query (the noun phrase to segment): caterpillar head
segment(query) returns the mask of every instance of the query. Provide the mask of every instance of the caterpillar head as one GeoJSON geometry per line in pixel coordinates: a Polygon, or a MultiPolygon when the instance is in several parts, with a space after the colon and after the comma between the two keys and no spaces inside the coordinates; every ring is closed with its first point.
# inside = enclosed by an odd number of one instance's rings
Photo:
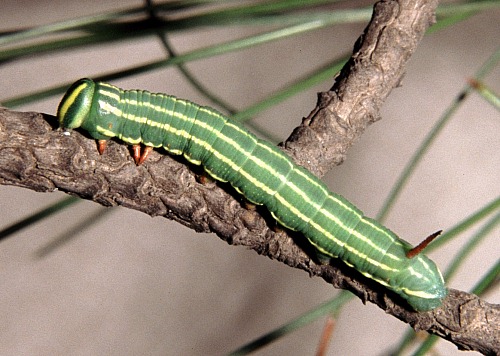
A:
{"type": "Polygon", "coordinates": [[[57,115],[61,129],[72,129],[80,127],[84,121],[88,116],[90,111],[95,88],[95,84],[93,80],[85,78],[79,80],[73,84],[71,86],[66,93],[60,103],[57,111],[57,115]]]}

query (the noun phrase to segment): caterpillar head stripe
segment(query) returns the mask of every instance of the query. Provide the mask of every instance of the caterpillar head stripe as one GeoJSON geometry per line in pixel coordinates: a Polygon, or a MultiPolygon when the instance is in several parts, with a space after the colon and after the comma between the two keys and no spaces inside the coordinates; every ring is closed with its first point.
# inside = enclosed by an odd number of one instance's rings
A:
{"type": "Polygon", "coordinates": [[[63,98],[58,107],[57,114],[60,126],[64,129],[72,129],[80,127],[89,114],[90,112],[91,106],[95,88],[95,83],[90,79],[85,78],[79,80],[72,85],[63,98]]]}

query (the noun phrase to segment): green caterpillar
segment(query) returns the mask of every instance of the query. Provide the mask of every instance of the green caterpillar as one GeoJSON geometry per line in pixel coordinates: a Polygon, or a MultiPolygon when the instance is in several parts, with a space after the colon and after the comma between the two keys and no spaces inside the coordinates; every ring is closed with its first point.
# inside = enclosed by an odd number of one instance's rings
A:
{"type": "MultiPolygon", "coordinates": [[[[366,217],[361,211],[344,198],[332,192],[316,177],[303,168],[293,163],[289,157],[270,143],[257,138],[240,124],[229,119],[213,109],[163,94],[157,94],[141,90],[123,90],[109,84],[82,79],[72,85],[64,96],[58,108],[58,117],[61,127],[65,129],[83,128],[100,142],[100,151],[104,150],[106,140],[115,137],[137,147],[141,143],[150,148],[161,146],[174,155],[184,155],[187,160],[197,165],[202,164],[207,172],[217,180],[228,182],[252,203],[266,206],[277,221],[287,228],[302,233],[317,250],[319,256],[330,258],[340,258],[348,265],[403,297],[417,311],[426,311],[438,307],[447,293],[442,276],[435,264],[422,253],[410,258],[406,256],[413,247],[376,221],[366,217]]],[[[144,161],[147,151],[139,161],[144,161]]]]}

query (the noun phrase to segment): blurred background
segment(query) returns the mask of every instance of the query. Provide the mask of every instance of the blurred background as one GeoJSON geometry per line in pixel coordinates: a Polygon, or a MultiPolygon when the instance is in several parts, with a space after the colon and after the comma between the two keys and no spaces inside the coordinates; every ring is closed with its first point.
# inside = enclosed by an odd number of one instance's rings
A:
{"type": "MultiPolygon", "coordinates": [[[[231,247],[212,234],[198,234],[174,222],[118,207],[109,209],[84,200],[61,212],[24,229],[0,242],[0,355],[223,355],[286,323],[334,297],[339,292],[323,281],[240,247],[231,247]]],[[[394,90],[382,109],[382,120],[372,125],[349,152],[346,162],[323,177],[332,190],[343,195],[370,216],[375,217],[398,177],[422,141],[481,65],[494,53],[499,44],[498,29],[499,7],[478,13],[450,27],[427,35],[410,61],[401,87],[394,90]]],[[[462,105],[431,146],[385,221],[385,225],[414,245],[436,230],[447,230],[500,196],[500,116],[498,111],[475,92],[462,105]]],[[[370,18],[352,23],[328,26],[246,49],[187,63],[186,68],[205,86],[238,109],[244,109],[349,52],[370,18]]],[[[167,58],[166,52],[158,36],[151,34],[118,41],[26,56],[0,63],[0,102],[73,81],[81,77],[93,77],[167,58]]],[[[335,323],[329,355],[385,355],[395,348],[409,327],[370,304],[364,305],[356,297],[343,309],[335,323]]],[[[0,6],[0,31],[9,31],[143,6],[142,1],[25,1],[3,0],[0,6]]],[[[317,92],[329,90],[334,80],[330,78],[256,115],[251,122],[272,135],[277,143],[285,138],[315,106],[317,92]]],[[[204,26],[168,32],[168,39],[178,54],[285,27],[251,23],[220,25],[213,21],[204,26]]],[[[202,104],[216,106],[192,86],[174,65],[112,81],[116,86],[169,93],[202,104]]],[[[0,185],[0,231],[67,196],[61,192],[43,193],[0,185]]],[[[463,263],[448,286],[468,292],[499,259],[500,230],[497,226],[463,263]]],[[[326,318],[322,318],[257,351],[257,355],[312,355],[316,350],[326,318]]],[[[458,251],[482,225],[483,221],[429,255],[444,271],[458,251]]],[[[14,108],[23,111],[37,111],[54,115],[62,93],[14,108]]],[[[187,14],[264,2],[233,2],[219,6],[207,6],[169,13],[169,19],[181,18],[187,14]]],[[[353,8],[360,5],[372,5],[371,1],[353,1],[333,6],[311,7],[309,11],[353,8]]],[[[500,71],[498,67],[486,76],[484,83],[499,92],[500,71]]],[[[440,340],[435,349],[439,355],[459,354],[454,345],[440,340]]],[[[500,303],[498,287],[482,297],[488,302],[500,303]]],[[[64,33],[31,40],[34,44],[65,37],[64,33]]],[[[0,46],[0,52],[31,42],[18,42],[0,46]]]]}

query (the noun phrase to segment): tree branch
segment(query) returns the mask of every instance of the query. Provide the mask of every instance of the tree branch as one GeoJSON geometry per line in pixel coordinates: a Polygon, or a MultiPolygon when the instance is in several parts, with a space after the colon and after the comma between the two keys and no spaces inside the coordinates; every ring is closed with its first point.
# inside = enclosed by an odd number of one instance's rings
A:
{"type": "MultiPolygon", "coordinates": [[[[54,116],[0,110],[0,183],[48,192],[58,189],[107,206],[120,205],[141,211],[153,216],[161,216],[175,220],[199,232],[213,232],[230,244],[247,246],[262,254],[320,277],[338,288],[348,289],[364,301],[370,301],[418,330],[425,330],[449,340],[462,349],[476,350],[488,355],[500,352],[500,306],[489,304],[468,293],[452,290],[441,307],[430,312],[418,313],[411,311],[402,299],[337,260],[326,266],[318,264],[311,258],[311,248],[300,235],[289,231],[273,231],[274,222],[265,209],[247,210],[241,204],[241,198],[229,185],[212,182],[202,184],[197,182],[195,172],[200,168],[190,166],[182,159],[154,152],[143,166],[136,167],[125,145],[110,143],[104,156],[98,156],[95,141],[75,131],[69,136],[53,129],[57,126],[54,116]]],[[[436,1],[381,1],[376,6],[372,20],[356,45],[353,56],[341,73],[330,91],[319,95],[317,106],[295,131],[285,145],[285,150],[298,162],[320,176],[330,167],[343,161],[347,150],[370,123],[378,120],[380,107],[392,89],[398,85],[404,72],[405,64],[433,18],[436,1]]]]}
{"type": "Polygon", "coordinates": [[[317,264],[312,258],[311,248],[300,235],[290,232],[273,230],[274,222],[263,208],[255,211],[244,209],[240,196],[228,185],[215,182],[198,183],[195,171],[200,168],[187,165],[184,160],[154,151],[145,163],[137,168],[126,146],[111,141],[104,156],[99,156],[94,140],[74,131],[68,136],[54,129],[57,125],[55,117],[36,113],[24,113],[0,109],[0,184],[18,186],[42,192],[62,191],[108,206],[120,205],[143,212],[152,216],[162,216],[179,222],[199,232],[213,232],[230,244],[247,246],[264,255],[308,272],[312,276],[319,276],[337,288],[348,289],[364,301],[370,301],[418,330],[424,330],[450,340],[462,349],[475,350],[488,354],[499,352],[500,338],[500,305],[487,304],[476,296],[452,289],[441,307],[427,313],[415,313],[396,295],[337,260],[328,265],[317,264]]]}
{"type": "Polygon", "coordinates": [[[435,22],[434,15],[438,0],[382,0],[375,4],[373,16],[369,24],[355,45],[353,54],[338,76],[330,91],[319,93],[317,105],[292,134],[285,143],[286,152],[294,158],[298,164],[302,165],[318,176],[323,176],[328,170],[344,161],[347,151],[361,135],[368,125],[380,119],[380,108],[392,90],[400,84],[406,68],[406,64],[424,35],[428,27],[435,22]]]}

